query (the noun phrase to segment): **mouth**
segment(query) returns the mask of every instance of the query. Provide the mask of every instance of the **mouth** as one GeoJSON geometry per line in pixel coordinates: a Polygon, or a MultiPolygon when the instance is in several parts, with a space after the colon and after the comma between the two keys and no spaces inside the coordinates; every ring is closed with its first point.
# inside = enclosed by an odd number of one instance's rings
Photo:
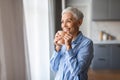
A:
{"type": "Polygon", "coordinates": [[[63,31],[65,32],[69,32],[70,31],[69,28],[64,28],[63,31]]]}

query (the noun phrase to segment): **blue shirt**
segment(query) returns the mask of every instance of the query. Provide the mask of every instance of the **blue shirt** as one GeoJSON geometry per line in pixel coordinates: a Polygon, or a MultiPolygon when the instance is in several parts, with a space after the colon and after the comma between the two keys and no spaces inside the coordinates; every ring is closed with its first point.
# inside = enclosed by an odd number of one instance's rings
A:
{"type": "Polygon", "coordinates": [[[72,41],[71,46],[72,44],[72,49],[71,49],[67,51],[65,45],[62,46],[60,51],[56,52],[55,50],[54,53],[51,58],[50,61],[51,70],[57,73],[56,74],[55,80],[87,80],[88,78],[87,74],[89,66],[90,66],[91,61],[93,57],[93,42],[89,39],[87,37],[83,36],[84,35],[80,32],[74,41],[72,41]]]}

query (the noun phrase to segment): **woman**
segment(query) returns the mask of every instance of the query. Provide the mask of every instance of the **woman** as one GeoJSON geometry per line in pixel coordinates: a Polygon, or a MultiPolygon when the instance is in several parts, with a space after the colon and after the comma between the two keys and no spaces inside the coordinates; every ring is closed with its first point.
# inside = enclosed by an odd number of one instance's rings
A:
{"type": "Polygon", "coordinates": [[[62,13],[61,24],[62,31],[58,31],[55,36],[54,42],[55,46],[55,50],[53,55],[52,56],[50,61],[51,69],[52,71],[56,72],[56,75],[55,80],[87,80],[88,78],[87,74],[89,66],[90,66],[91,61],[93,57],[93,42],[89,39],[83,35],[81,31],[79,31],[80,25],[82,24],[83,18],[83,13],[76,8],[69,7],[65,9],[64,9],[62,13]],[[64,33],[64,35],[61,35],[61,33],[64,33]],[[62,41],[60,43],[60,40],[64,40],[62,41]]]}

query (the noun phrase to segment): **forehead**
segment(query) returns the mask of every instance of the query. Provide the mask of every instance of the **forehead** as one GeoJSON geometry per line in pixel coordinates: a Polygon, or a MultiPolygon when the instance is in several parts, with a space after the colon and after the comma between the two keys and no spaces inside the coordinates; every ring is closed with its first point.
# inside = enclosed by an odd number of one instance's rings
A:
{"type": "Polygon", "coordinates": [[[66,14],[65,12],[62,16],[62,19],[75,19],[72,13],[68,12],[66,14]]]}

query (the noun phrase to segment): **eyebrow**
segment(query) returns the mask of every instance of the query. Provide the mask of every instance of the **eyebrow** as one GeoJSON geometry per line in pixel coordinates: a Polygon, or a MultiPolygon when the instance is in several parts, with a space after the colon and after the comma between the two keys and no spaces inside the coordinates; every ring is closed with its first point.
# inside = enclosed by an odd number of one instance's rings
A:
{"type": "MultiPolygon", "coordinates": [[[[75,20],[72,18],[67,18],[69,19],[65,19],[68,20],[75,20]]],[[[61,19],[61,21],[62,21],[62,20],[61,19]]]]}

